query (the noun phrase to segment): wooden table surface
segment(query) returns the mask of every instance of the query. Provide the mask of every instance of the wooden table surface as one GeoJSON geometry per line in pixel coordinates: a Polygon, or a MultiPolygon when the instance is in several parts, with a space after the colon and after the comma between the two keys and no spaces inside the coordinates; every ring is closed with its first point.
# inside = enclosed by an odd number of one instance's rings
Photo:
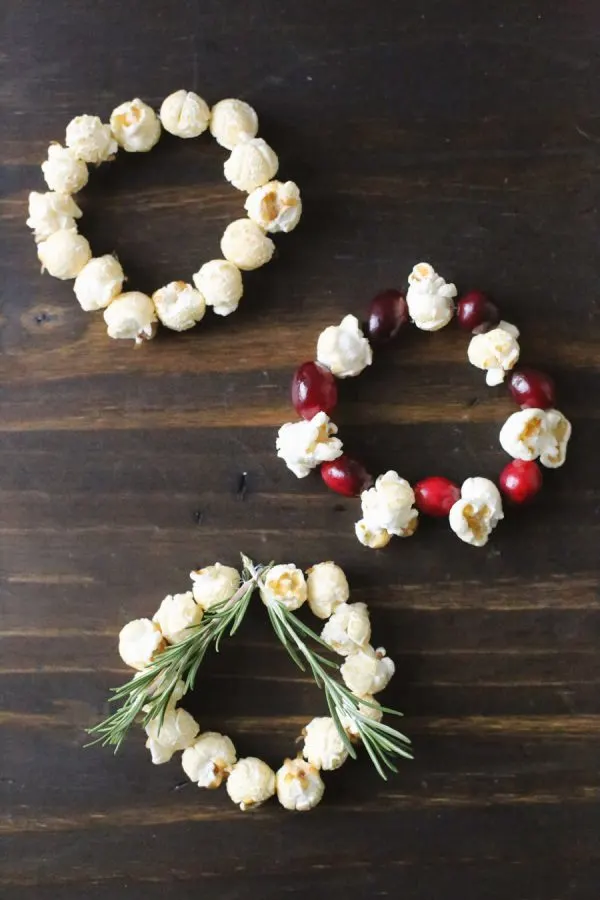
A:
{"type": "MultiPolygon", "coordinates": [[[[289,0],[166,2],[162,0],[6,0],[0,14],[2,103],[0,309],[1,710],[0,897],[4,900],[372,898],[491,900],[597,900],[600,877],[600,602],[598,592],[599,303],[600,9],[596,0],[570,2],[289,0]],[[165,593],[187,589],[189,569],[218,560],[234,565],[241,550],[259,560],[312,562],[331,557],[347,568],[355,599],[370,602],[375,634],[398,664],[386,701],[404,710],[416,758],[385,784],[362,758],[327,777],[326,802],[309,816],[292,816],[273,803],[248,816],[237,812],[224,792],[200,792],[185,781],[178,763],[152,768],[139,731],[116,758],[107,750],[83,749],[86,728],[107,713],[107,691],[126,677],[115,646],[118,630],[130,618],[152,614],[165,593]],[[273,455],[275,429],[292,416],[287,389],[294,365],[311,357],[318,331],[348,312],[360,315],[377,288],[402,284],[418,259],[427,259],[459,287],[488,289],[522,331],[523,358],[555,374],[562,408],[575,423],[570,457],[563,470],[548,472],[543,496],[531,509],[510,512],[485,550],[462,545],[442,523],[425,522],[416,536],[377,554],[359,547],[352,533],[358,504],[327,492],[317,477],[296,481],[273,455]],[[182,85],[207,97],[242,96],[258,108],[262,133],[280,154],[280,175],[300,182],[306,213],[297,232],[277,239],[277,261],[249,276],[241,310],[227,320],[210,316],[192,333],[165,334],[138,350],[106,338],[101,315],[81,312],[67,283],[41,276],[25,221],[28,191],[44,189],[38,163],[76,113],[107,115],[122,100],[138,95],[153,105],[182,85]]],[[[411,482],[428,474],[496,476],[506,460],[498,445],[498,426],[514,407],[503,388],[487,389],[481,373],[466,364],[466,337],[453,327],[433,336],[409,330],[362,378],[345,384],[338,419],[348,448],[377,472],[396,467],[411,482]]],[[[167,136],[151,155],[120,157],[94,174],[82,195],[85,231],[97,255],[117,249],[133,289],[149,290],[191,274],[214,255],[225,224],[242,213],[242,198],[222,177],[223,150],[206,136],[186,143],[167,136]]],[[[277,645],[256,602],[237,640],[210,660],[193,705],[204,729],[227,729],[242,755],[263,755],[273,766],[292,750],[300,726],[323,709],[322,699],[277,645]]]]}

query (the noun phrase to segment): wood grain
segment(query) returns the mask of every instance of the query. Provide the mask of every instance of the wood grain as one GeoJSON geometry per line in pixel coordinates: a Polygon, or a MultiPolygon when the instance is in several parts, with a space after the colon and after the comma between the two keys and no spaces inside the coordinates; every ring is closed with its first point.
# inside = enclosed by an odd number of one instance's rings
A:
{"type": "MultiPolygon", "coordinates": [[[[0,899],[5,900],[147,900],[407,897],[473,900],[597,900],[600,877],[600,661],[599,527],[600,355],[598,189],[600,185],[600,10],[593,0],[570,4],[423,0],[419,3],[264,0],[241,4],[223,0],[94,0],[6,0],[0,12],[0,140],[0,899]],[[189,568],[216,560],[234,564],[238,552],[308,565],[325,556],[345,565],[356,599],[370,602],[376,634],[399,664],[387,701],[405,711],[404,729],[415,742],[415,760],[384,784],[362,759],[327,779],[327,802],[309,817],[286,815],[274,804],[242,817],[221,793],[198,793],[175,764],[151,768],[138,733],[118,755],[83,748],[86,728],[106,713],[108,689],[126,677],[116,651],[116,635],[125,620],[152,612],[166,592],[185,588],[189,568]],[[509,514],[487,549],[473,552],[438,523],[425,522],[416,537],[378,554],[360,552],[352,533],[356,503],[326,493],[317,479],[293,480],[273,455],[274,429],[290,415],[287,385],[294,365],[311,356],[319,329],[350,311],[360,316],[376,289],[402,282],[414,261],[427,258],[463,288],[483,286],[522,329],[524,357],[556,375],[562,407],[576,426],[567,466],[549,474],[539,504],[509,514]],[[191,334],[165,335],[136,352],[106,338],[101,317],[80,312],[68,285],[40,276],[25,221],[27,192],[43,189],[38,164],[71,117],[85,111],[106,117],[121,100],[138,95],[153,104],[183,85],[209,99],[242,95],[260,111],[261,131],[280,154],[281,175],[301,184],[306,214],[298,231],[279,240],[276,261],[248,277],[243,306],[227,321],[209,317],[191,334]]],[[[465,337],[450,329],[436,336],[407,332],[362,378],[344,385],[338,418],[346,445],[376,472],[395,466],[411,481],[428,474],[496,476],[503,462],[497,441],[499,423],[513,408],[503,389],[489,390],[465,360],[465,337]]],[[[223,226],[242,212],[242,197],[222,180],[223,151],[208,139],[186,142],[165,137],[153,153],[98,169],[83,194],[84,230],[97,254],[118,250],[133,287],[149,291],[174,278],[187,278],[217,250],[223,226]]],[[[201,688],[189,703],[203,726],[231,732],[242,754],[262,754],[273,764],[292,751],[298,730],[323,707],[316,691],[278,649],[257,606],[236,642],[208,661],[201,688]]]]}

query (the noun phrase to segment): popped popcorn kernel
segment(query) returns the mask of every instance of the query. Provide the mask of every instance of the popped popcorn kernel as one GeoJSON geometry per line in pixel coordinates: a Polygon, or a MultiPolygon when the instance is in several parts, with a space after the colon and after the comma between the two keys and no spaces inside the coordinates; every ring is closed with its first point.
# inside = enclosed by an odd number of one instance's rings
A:
{"type": "Polygon", "coordinates": [[[244,142],[236,144],[232,150],[230,156],[224,165],[224,176],[238,190],[250,193],[273,179],[278,169],[278,157],[271,147],[261,138],[253,138],[244,142]]]}
{"type": "Polygon", "coordinates": [[[70,194],[64,194],[53,191],[43,193],[35,192],[29,193],[29,216],[26,222],[27,226],[34,231],[34,237],[37,243],[45,240],[55,232],[61,230],[76,230],[75,218],[81,218],[82,212],[70,194]]]}
{"type": "Polygon", "coordinates": [[[117,296],[104,311],[104,319],[107,326],[107,332],[109,337],[116,339],[134,340],[136,344],[150,340],[155,336],[157,319],[156,311],[151,298],[140,292],[127,292],[117,296]]]}
{"type": "Polygon", "coordinates": [[[159,116],[163,128],[172,135],[186,139],[197,137],[207,129],[210,121],[210,108],[198,94],[181,89],[167,96],[160,107],[159,116]]]}
{"type": "Polygon", "coordinates": [[[273,601],[278,601],[291,611],[298,609],[307,600],[307,587],[303,571],[293,564],[279,564],[268,571],[261,586],[261,597],[266,604],[273,601]]]}
{"type": "Polygon", "coordinates": [[[167,595],[161,603],[159,608],[153,617],[153,621],[158,624],[165,639],[171,644],[177,643],[187,638],[192,633],[189,629],[200,624],[203,616],[203,609],[194,599],[192,590],[181,594],[167,595]]]}
{"type": "Polygon", "coordinates": [[[86,238],[77,233],[76,228],[58,230],[38,244],[38,257],[42,265],[42,271],[46,271],[52,276],[61,280],[67,280],[76,278],[91,257],[91,248],[86,238]]]}
{"type": "Polygon", "coordinates": [[[347,579],[342,569],[333,562],[327,561],[315,565],[308,570],[307,577],[308,603],[314,615],[322,619],[328,619],[341,604],[345,604],[349,598],[350,593],[347,579]]]}
{"type": "Polygon", "coordinates": [[[144,618],[131,621],[122,628],[119,634],[119,654],[124,663],[134,669],[142,670],[147,667],[153,660],[156,654],[164,649],[165,643],[160,627],[149,619],[144,618]]]}
{"type": "Polygon", "coordinates": [[[238,99],[224,99],[213,106],[211,113],[210,128],[211,133],[217,142],[226,149],[231,150],[238,144],[250,140],[256,136],[258,129],[258,118],[254,109],[248,104],[238,99]]]}
{"type": "Polygon", "coordinates": [[[480,477],[474,477],[466,480],[461,487],[461,497],[452,507],[449,514],[449,523],[451,528],[461,540],[473,546],[480,547],[485,546],[493,529],[504,516],[501,495],[494,483],[488,479],[480,477]]]}
{"type": "Polygon", "coordinates": [[[369,528],[376,532],[384,530],[393,535],[404,537],[411,536],[416,530],[418,519],[418,510],[414,507],[415,495],[409,483],[394,471],[389,471],[377,478],[375,485],[361,494],[361,503],[363,515],[363,520],[369,528]]]}
{"type": "Polygon", "coordinates": [[[264,230],[270,233],[288,233],[296,227],[301,217],[302,205],[298,186],[293,182],[270,181],[266,184],[255,189],[250,193],[245,203],[245,208],[250,219],[264,230]]]}
{"type": "Polygon", "coordinates": [[[303,755],[306,760],[317,769],[331,771],[341,767],[348,757],[348,751],[332,717],[317,717],[312,719],[304,729],[304,736],[303,755]]]}
{"type": "Polygon", "coordinates": [[[42,163],[41,167],[44,178],[51,191],[63,194],[69,194],[78,193],[88,182],[88,171],[86,163],[79,159],[77,157],[72,149],[64,147],[54,142],[48,149],[47,160],[42,163]]]}
{"type": "Polygon", "coordinates": [[[338,654],[347,655],[368,645],[371,637],[371,628],[368,608],[365,603],[357,602],[351,604],[343,602],[336,608],[321,632],[321,638],[338,654]]]}
{"type": "Polygon", "coordinates": [[[243,295],[243,284],[240,269],[230,261],[222,259],[214,259],[202,265],[198,272],[193,275],[193,280],[196,287],[203,296],[207,306],[211,306],[216,315],[227,316],[236,310],[243,295]]]}
{"type": "MultiPolygon", "coordinates": [[[[383,717],[383,712],[381,706],[372,694],[357,698],[361,701],[358,706],[358,714],[374,722],[381,722],[383,717]]],[[[346,713],[340,717],[343,726],[346,732],[351,739],[356,740],[360,738],[360,733],[357,724],[357,717],[346,713]]]]}
{"type": "Polygon", "coordinates": [[[348,655],[340,670],[344,683],[356,696],[363,696],[377,693],[386,687],[394,673],[395,669],[394,663],[386,654],[384,648],[379,648],[375,651],[371,646],[365,646],[348,655]]]}
{"type": "Polygon", "coordinates": [[[284,808],[293,811],[307,811],[314,808],[322,799],[325,787],[317,768],[301,759],[286,759],[276,774],[276,787],[278,800],[284,808]]]}
{"type": "Polygon", "coordinates": [[[192,590],[195,601],[206,611],[213,606],[231,599],[241,585],[240,573],[234,568],[218,563],[190,573],[192,581],[192,590]]]}
{"type": "Polygon", "coordinates": [[[112,255],[108,254],[101,257],[93,258],[88,261],[76,277],[74,285],[74,291],[76,298],[84,311],[95,311],[106,308],[121,292],[125,278],[120,262],[112,255]]]}
{"type": "Polygon", "coordinates": [[[295,423],[285,423],[279,430],[276,442],[277,456],[284,460],[288,468],[299,478],[305,478],[313,468],[317,467],[320,463],[338,458],[343,452],[343,444],[336,436],[337,428],[325,413],[320,412],[310,420],[302,420],[295,423]]]}
{"type": "Polygon", "coordinates": [[[468,348],[468,360],[476,367],[486,371],[486,383],[490,386],[498,385],[505,379],[506,373],[514,367],[519,358],[520,350],[518,341],[519,331],[514,325],[501,321],[497,327],[483,333],[474,335],[471,339],[468,348]]]}
{"type": "Polygon", "coordinates": [[[126,101],[113,110],[110,119],[110,126],[114,137],[119,145],[127,152],[148,152],[159,140],[161,132],[161,124],[153,109],[138,98],[131,101],[126,101]]]}
{"type": "Polygon", "coordinates": [[[231,769],[226,785],[227,792],[231,800],[243,811],[258,807],[275,794],[276,786],[275,772],[263,761],[254,757],[247,757],[238,761],[231,769]]]}
{"type": "Polygon", "coordinates": [[[227,776],[229,769],[235,765],[237,759],[234,744],[227,736],[214,732],[204,732],[189,746],[185,749],[182,755],[182,766],[186,776],[200,788],[215,789],[219,787],[227,776]]]}
{"type": "Polygon", "coordinates": [[[246,271],[253,270],[266,264],[272,258],[275,248],[274,243],[257,224],[249,219],[238,219],[228,225],[224,232],[220,246],[223,257],[241,270],[246,271]]]}
{"type": "Polygon", "coordinates": [[[329,326],[320,334],[317,344],[317,362],[329,369],[338,378],[354,377],[361,373],[364,369],[372,363],[372,350],[359,325],[358,319],[352,315],[346,315],[338,326],[329,326]]]}
{"type": "Polygon", "coordinates": [[[529,461],[537,459],[546,467],[557,468],[564,464],[572,428],[571,424],[561,412],[555,409],[546,409],[526,408],[509,416],[500,432],[500,443],[503,449],[514,458],[529,461]]]}
{"type": "Polygon", "coordinates": [[[102,123],[99,117],[90,115],[83,115],[75,117],[67,126],[65,144],[72,151],[78,159],[90,164],[98,164],[112,159],[118,150],[118,145],[112,134],[110,126],[102,123]]]}
{"type": "Polygon", "coordinates": [[[408,279],[409,283],[406,299],[411,319],[420,330],[435,331],[439,330],[449,323],[454,313],[454,305],[453,300],[457,293],[455,285],[447,282],[427,263],[419,263],[413,269],[408,279]]]}
{"type": "Polygon", "coordinates": [[[184,750],[192,744],[199,731],[199,726],[195,719],[186,711],[182,709],[169,708],[165,713],[162,724],[159,717],[151,720],[145,728],[147,738],[146,746],[150,751],[153,764],[163,764],[169,761],[175,752],[184,750]]]}
{"type": "Polygon", "coordinates": [[[182,281],[173,281],[153,293],[152,299],[160,322],[169,329],[180,332],[192,328],[204,318],[206,306],[205,300],[201,293],[189,284],[182,281]]]}

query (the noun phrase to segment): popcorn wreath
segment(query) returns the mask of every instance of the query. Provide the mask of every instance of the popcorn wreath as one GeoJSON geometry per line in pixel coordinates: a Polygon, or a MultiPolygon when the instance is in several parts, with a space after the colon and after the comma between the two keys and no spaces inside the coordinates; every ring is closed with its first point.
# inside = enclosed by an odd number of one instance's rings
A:
{"type": "Polygon", "coordinates": [[[103,310],[109,337],[117,339],[132,339],[138,344],[154,338],[158,321],[171,330],[184,331],[201,321],[209,305],[217,315],[226,316],[236,311],[243,293],[242,271],[254,270],[271,260],[275,246],[268,233],[289,232],[297,226],[303,209],[297,184],[273,180],[278,170],[278,156],[262,138],[257,138],[258,118],[253,108],[239,99],[224,99],[211,108],[196,93],[179,90],[165,98],[158,114],[138,98],[114,108],[107,125],[94,115],[77,116],[67,125],[65,145],[50,144],[46,161],[40,166],[50,191],[30,194],[28,226],[33,230],[43,271],[62,280],[74,279],[74,293],[84,311],[103,310]],[[125,276],[116,255],[108,254],[94,259],[87,239],[78,232],[76,221],[83,214],[73,198],[88,182],[88,163],[97,165],[114,159],[119,147],[128,152],[148,152],[161,136],[161,128],[180,138],[196,138],[208,128],[218,143],[232,152],[224,164],[225,178],[240,191],[248,192],[245,207],[248,217],[235,220],[225,229],[220,246],[224,259],[209,260],[193,276],[194,285],[176,280],[157,290],[151,297],[138,291],[122,292],[125,276]]]}
{"type": "MultiPolygon", "coordinates": [[[[277,454],[298,478],[304,478],[317,466],[327,487],[345,496],[360,496],[363,516],[354,526],[359,543],[374,549],[385,547],[394,535],[407,538],[416,532],[419,514],[448,518],[450,527],[461,540],[476,547],[484,546],[497,523],[504,517],[501,493],[492,481],[483,477],[469,477],[460,488],[444,476],[427,477],[413,486],[391,469],[374,482],[361,463],[345,454],[334,423],[328,418],[338,402],[336,379],[359,375],[372,361],[372,346],[393,340],[410,318],[419,329],[435,332],[449,323],[455,312],[456,286],[447,282],[427,263],[418,263],[409,274],[407,296],[394,289],[381,292],[370,303],[364,334],[355,315],[347,315],[338,326],[328,326],[317,339],[316,361],[302,363],[292,378],[292,402],[302,421],[284,424],[279,430],[276,443],[277,454]]],[[[519,505],[532,499],[542,487],[542,473],[535,459],[548,468],[558,468],[564,464],[572,425],[555,406],[555,385],[548,375],[533,368],[514,368],[519,358],[518,328],[500,318],[498,307],[481,291],[470,291],[457,302],[456,314],[459,325],[472,334],[467,357],[474,366],[485,371],[488,386],[499,385],[510,372],[508,383],[511,394],[522,409],[508,417],[499,434],[500,445],[513,459],[499,475],[499,488],[510,501],[519,505]]]]}
{"type": "Polygon", "coordinates": [[[244,811],[258,807],[275,794],[286,810],[309,811],[321,801],[325,787],[320,773],[337,769],[350,757],[356,758],[355,744],[362,742],[380,776],[386,778],[385,770],[397,771],[393,761],[396,756],[411,758],[408,738],[382,722],[383,713],[402,714],[379,704],[373,695],[386,688],[396,668],[383,648],[372,649],[369,610],[364,602],[349,603],[349,586],[343,570],[333,562],[318,563],[306,575],[293,564],[259,566],[243,555],[243,573],[218,563],[191,573],[192,591],[166,596],[152,619],[139,619],[128,623],[119,634],[119,653],[126,664],[137,670],[134,678],[114,691],[111,700],[122,703],[116,712],[89,731],[94,742],[119,748],[133,722],[142,717],[153,764],[167,763],[177,751],[182,751],[182,767],[189,779],[200,787],[215,789],[225,782],[229,798],[244,811]],[[265,606],[274,631],[300,670],[308,669],[325,696],[330,716],[313,718],[302,732],[303,748],[295,759],[286,759],[277,772],[256,757],[239,758],[230,737],[212,731],[203,732],[191,714],[176,705],[192,687],[208,647],[218,648],[223,635],[237,632],[256,588],[265,606]],[[293,614],[306,602],[317,619],[327,620],[319,637],[293,614]],[[324,649],[345,657],[341,666],[323,653],[324,649]],[[343,684],[333,676],[339,672],[343,684]],[[308,647],[308,640],[319,649],[308,647]]]}

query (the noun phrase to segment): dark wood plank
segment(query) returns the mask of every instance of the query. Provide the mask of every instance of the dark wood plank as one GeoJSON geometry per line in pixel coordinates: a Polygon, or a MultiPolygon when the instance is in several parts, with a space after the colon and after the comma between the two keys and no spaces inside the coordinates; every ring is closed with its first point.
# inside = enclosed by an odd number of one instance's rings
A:
{"type": "MultiPolygon", "coordinates": [[[[597,900],[599,878],[600,604],[598,569],[600,337],[598,247],[600,10],[593,0],[572,4],[430,0],[415,3],[259,0],[251,4],[212,0],[97,2],[6,0],[1,13],[0,298],[0,895],[3,900],[111,900],[173,898],[385,897],[541,900],[597,900]],[[125,676],[114,642],[124,621],[151,612],[167,592],[185,588],[189,568],[215,560],[235,563],[237,551],[307,565],[326,555],[347,567],[355,599],[366,599],[399,673],[386,699],[403,709],[417,758],[383,784],[362,759],[327,778],[327,802],[310,817],[287,816],[274,804],[244,818],[221,793],[205,795],[186,784],[177,763],[152,769],[138,734],[118,754],[84,749],[84,728],[105,714],[107,691],[125,676]],[[483,286],[522,329],[524,356],[554,373],[575,431],[567,467],[549,475],[539,504],[510,514],[486,550],[473,552],[437,523],[425,523],[417,536],[380,554],[360,552],[352,533],[356,504],[326,493],[316,478],[296,483],[273,456],[274,429],[289,416],[288,381],[295,364],[311,356],[319,329],[348,311],[360,315],[377,288],[400,282],[416,259],[429,258],[460,286],[483,286]],[[181,85],[196,89],[210,101],[241,94],[258,108],[263,132],[280,154],[282,175],[299,180],[306,214],[299,231],[279,241],[276,261],[247,278],[247,294],[237,315],[177,336],[164,334],[137,353],[105,338],[101,319],[76,309],[67,284],[40,277],[25,221],[27,193],[42,186],[38,164],[73,114],[106,114],[133,94],[155,104],[181,85]]],[[[451,329],[437,336],[409,333],[360,379],[344,385],[338,419],[347,445],[377,472],[395,466],[410,480],[438,471],[460,480],[470,474],[496,475],[502,463],[496,432],[512,406],[502,389],[491,391],[465,362],[465,338],[451,329]]],[[[216,252],[222,227],[242,211],[241,197],[221,180],[222,150],[209,140],[186,142],[165,138],[151,155],[125,158],[95,173],[83,195],[84,229],[97,253],[118,249],[132,286],[145,290],[191,273],[216,252]]],[[[202,689],[189,702],[203,726],[229,731],[242,751],[280,760],[322,701],[274,643],[257,605],[235,644],[208,661],[202,689]]]]}

